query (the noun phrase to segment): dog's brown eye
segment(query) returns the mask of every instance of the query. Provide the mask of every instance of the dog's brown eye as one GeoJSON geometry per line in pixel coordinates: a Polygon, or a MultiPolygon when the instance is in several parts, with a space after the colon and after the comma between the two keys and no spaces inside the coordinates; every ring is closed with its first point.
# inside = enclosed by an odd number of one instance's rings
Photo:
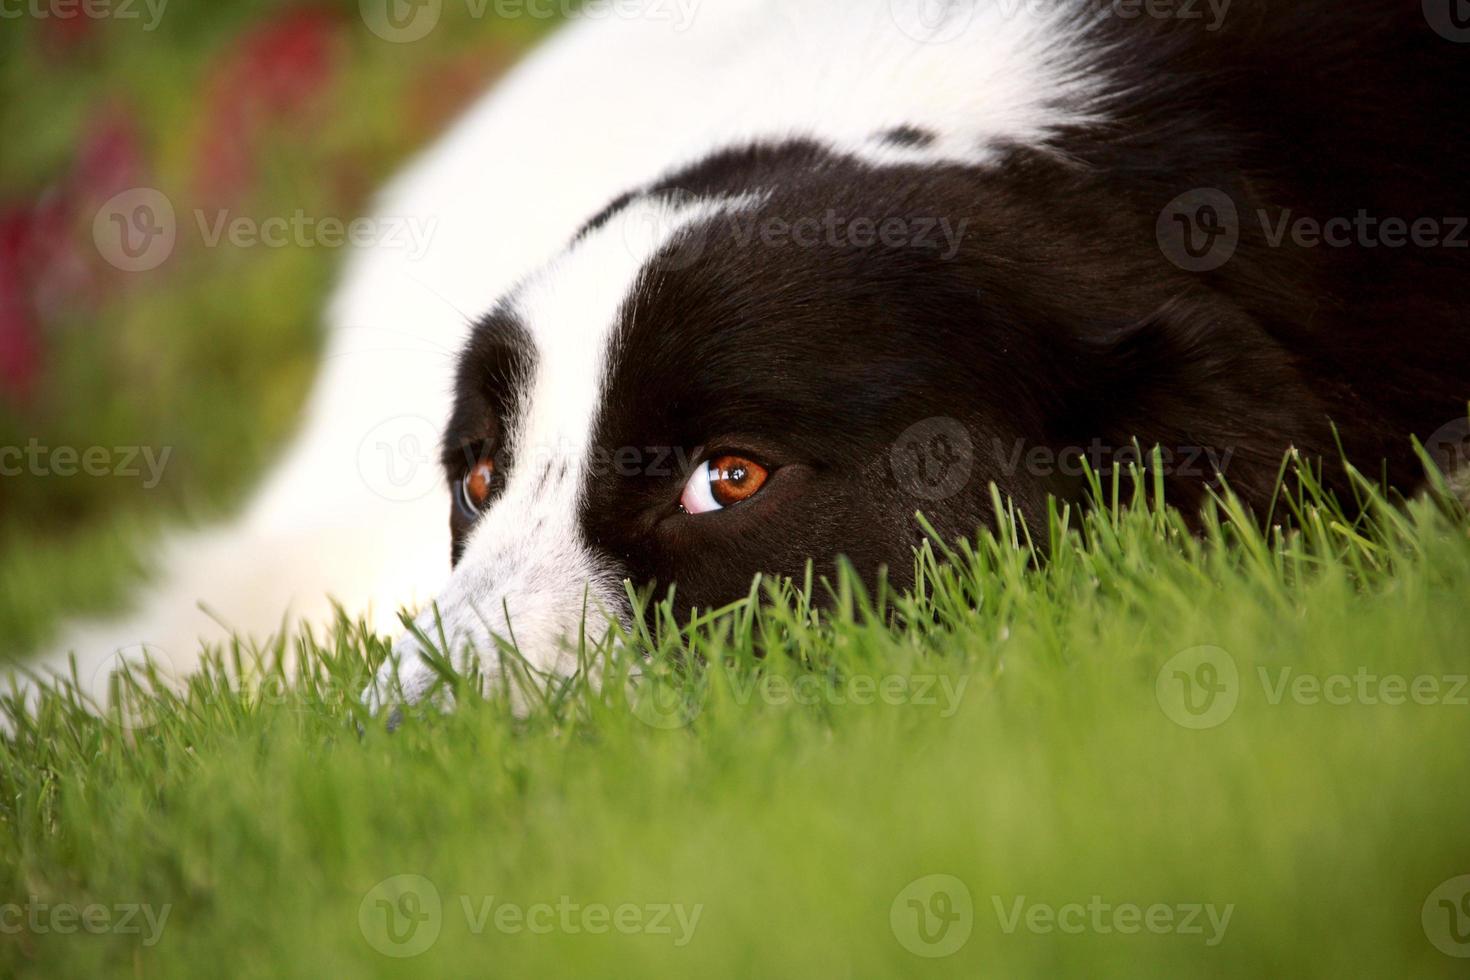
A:
{"type": "Polygon", "coordinates": [[[769,476],[766,468],[750,459],[734,455],[723,455],[714,458],[701,465],[691,476],[684,488],[680,503],[686,513],[699,514],[721,509],[748,499],[761,489],[769,476]]]}
{"type": "Polygon", "coordinates": [[[750,460],[735,456],[721,456],[710,462],[710,485],[712,493],[722,506],[727,506],[747,499],[759,490],[767,480],[767,471],[761,465],[750,460]]]}
{"type": "Polygon", "coordinates": [[[467,520],[475,520],[486,506],[493,492],[495,479],[495,467],[493,461],[487,458],[482,458],[475,463],[460,481],[457,492],[457,502],[467,520]]]}

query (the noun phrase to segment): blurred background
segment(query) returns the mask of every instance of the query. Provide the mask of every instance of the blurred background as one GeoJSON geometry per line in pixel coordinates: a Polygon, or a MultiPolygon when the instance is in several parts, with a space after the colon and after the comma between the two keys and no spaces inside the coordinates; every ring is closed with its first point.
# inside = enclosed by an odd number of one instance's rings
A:
{"type": "Polygon", "coordinates": [[[347,243],[333,222],[345,226],[368,207],[374,190],[410,153],[422,148],[546,29],[564,4],[492,0],[327,0],[323,3],[204,0],[5,0],[0,3],[0,660],[21,657],[41,643],[65,614],[115,609],[146,572],[146,541],[168,522],[201,522],[237,506],[292,429],[315,369],[323,307],[347,243]],[[146,235],[172,207],[171,237],[146,235]],[[255,236],[223,233],[240,220],[255,236]]]}

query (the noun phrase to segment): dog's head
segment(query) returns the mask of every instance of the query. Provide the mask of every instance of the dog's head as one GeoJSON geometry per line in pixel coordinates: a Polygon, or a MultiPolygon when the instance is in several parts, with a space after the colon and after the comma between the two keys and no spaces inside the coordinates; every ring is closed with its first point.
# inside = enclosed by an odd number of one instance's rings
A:
{"type": "Polygon", "coordinates": [[[444,444],[456,568],[438,609],[449,636],[489,648],[491,633],[512,639],[542,667],[569,666],[553,652],[629,611],[624,584],[676,586],[680,607],[715,607],[745,595],[756,572],[800,576],[810,559],[822,570],[841,554],[869,578],[883,565],[899,587],[911,578],[920,511],[944,535],[968,535],[991,519],[992,483],[1032,520],[1044,514],[1047,494],[1076,498],[1083,489],[1081,462],[1106,469],[1136,436],[1176,451],[1178,485],[1194,497],[1224,462],[1246,483],[1262,461],[1274,475],[1276,448],[1244,445],[1245,421],[1276,410],[1290,374],[1250,315],[1165,260],[1155,240],[1154,214],[1100,201],[1065,170],[1022,158],[984,172],[959,166],[878,166],[801,143],[728,152],[618,201],[588,224],[558,259],[519,287],[478,323],[459,365],[456,405],[444,444]]]}

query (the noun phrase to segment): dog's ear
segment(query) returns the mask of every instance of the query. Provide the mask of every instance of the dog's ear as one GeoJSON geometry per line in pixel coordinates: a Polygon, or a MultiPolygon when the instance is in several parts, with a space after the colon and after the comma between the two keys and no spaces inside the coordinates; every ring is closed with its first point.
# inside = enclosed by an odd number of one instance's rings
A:
{"type": "Polygon", "coordinates": [[[1204,501],[1207,486],[1218,485],[1219,474],[1249,507],[1261,510],[1271,498],[1285,453],[1293,447],[1333,468],[1339,459],[1325,406],[1295,368],[1291,356],[1253,319],[1223,299],[1212,297],[1175,301],[1130,324],[1080,334],[1081,353],[1071,362],[1077,367],[1054,425],[1065,440],[1097,440],[1107,448],[1128,447],[1135,438],[1146,453],[1153,445],[1161,448],[1167,500],[1192,514],[1204,501]]]}

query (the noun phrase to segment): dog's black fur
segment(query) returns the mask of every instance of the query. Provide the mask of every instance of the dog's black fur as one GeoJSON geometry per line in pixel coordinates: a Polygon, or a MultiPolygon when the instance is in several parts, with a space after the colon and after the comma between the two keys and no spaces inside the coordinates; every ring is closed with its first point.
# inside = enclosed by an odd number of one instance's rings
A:
{"type": "MultiPolygon", "coordinates": [[[[678,583],[681,605],[713,606],[744,594],[754,572],[800,575],[806,561],[844,554],[867,576],[884,566],[904,584],[922,510],[943,534],[966,535],[991,519],[991,480],[1033,521],[1045,513],[1046,495],[1081,499],[1079,477],[1026,464],[1031,449],[1141,444],[1222,462],[1225,480],[1254,508],[1265,506],[1288,447],[1323,462],[1328,481],[1340,481],[1335,425],[1348,459],[1408,490],[1422,475],[1409,441],[1464,415],[1470,392],[1470,247],[1469,114],[1470,50],[1432,31],[1415,1],[1236,2],[1218,33],[1194,21],[1081,21],[1106,93],[1093,108],[1105,122],[1069,129],[1042,146],[1011,146],[986,165],[872,165],[799,137],[731,148],[613,202],[589,229],[641,196],[766,194],[757,211],[705,221],[674,240],[644,271],[626,305],[595,443],[599,447],[673,447],[695,461],[700,450],[740,452],[767,465],[772,478],[754,498],[715,514],[688,516],[676,506],[685,471],[596,474],[581,507],[585,537],[640,582],[678,583]],[[1205,272],[1181,269],[1163,238],[1172,201],[1203,187],[1223,192],[1237,210],[1239,243],[1230,260],[1205,272]],[[956,255],[928,246],[760,240],[749,229],[832,214],[843,220],[902,218],[913,233],[929,218],[968,223],[956,255]],[[1433,219],[1460,247],[1304,247],[1269,237],[1282,218],[1352,219],[1361,212],[1380,219],[1433,219]],[[912,425],[936,418],[956,420],[970,441],[969,479],[947,496],[918,492],[895,463],[895,443],[912,425]]],[[[451,481],[483,450],[511,464],[515,448],[497,445],[494,416],[511,410],[509,388],[527,356],[504,309],[481,323],[461,365],[458,407],[445,444],[451,481]]],[[[1169,499],[1189,511],[1199,507],[1213,472],[1169,472],[1169,499]]],[[[931,135],[911,125],[874,133],[875,143],[923,148],[931,135]]],[[[455,517],[457,549],[474,516],[455,517]]]]}

